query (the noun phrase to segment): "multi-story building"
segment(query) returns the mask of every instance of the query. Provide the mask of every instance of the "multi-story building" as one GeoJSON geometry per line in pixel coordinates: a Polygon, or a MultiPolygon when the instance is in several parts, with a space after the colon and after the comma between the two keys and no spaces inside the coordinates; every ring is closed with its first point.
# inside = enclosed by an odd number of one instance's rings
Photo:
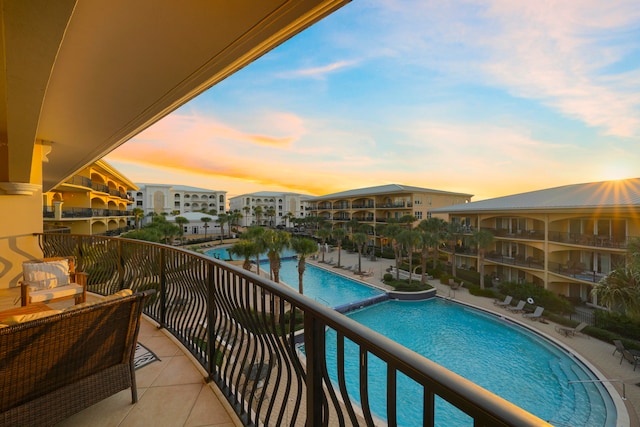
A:
{"type": "Polygon", "coordinates": [[[291,220],[295,218],[301,218],[305,217],[306,202],[311,196],[303,194],[286,192],[271,192],[265,191],[245,194],[233,197],[229,199],[230,205],[230,211],[234,212],[238,211],[243,215],[242,224],[246,226],[255,225],[279,226],[288,227],[291,225],[291,220]]]}
{"type": "Polygon", "coordinates": [[[137,191],[129,192],[134,202],[134,207],[142,209],[146,217],[150,213],[160,214],[164,213],[181,215],[190,212],[205,212],[214,214],[226,212],[226,191],[221,191],[178,185],[139,183],[137,191]]]}
{"type": "Polygon", "coordinates": [[[116,235],[126,231],[128,223],[132,217],[131,206],[133,202],[128,193],[139,188],[102,159],[84,168],[73,176],[49,191],[43,194],[43,218],[45,230],[67,230],[75,234],[93,234],[116,235]]]}
{"type": "MultiPolygon", "coordinates": [[[[346,223],[353,219],[371,227],[373,239],[370,244],[377,244],[374,232],[376,226],[388,223],[390,219],[399,219],[406,216],[414,216],[417,222],[431,217],[435,208],[470,202],[472,195],[468,194],[443,191],[425,188],[393,184],[379,186],[350,190],[312,198],[308,200],[310,215],[317,216],[333,223],[333,227],[338,226],[346,227],[346,223]]],[[[446,214],[440,214],[443,218],[446,214]]]]}
{"type": "Polygon", "coordinates": [[[437,213],[449,215],[450,221],[460,221],[467,237],[461,237],[462,245],[456,248],[455,262],[457,267],[478,269],[478,256],[476,248],[469,244],[469,236],[474,228],[486,229],[494,235],[494,242],[490,248],[485,248],[485,273],[499,280],[536,283],[558,294],[590,301],[590,291],[593,285],[615,268],[625,264],[626,244],[634,237],[640,237],[640,178],[615,181],[608,181],[571,185],[529,192],[437,209],[437,213]]]}

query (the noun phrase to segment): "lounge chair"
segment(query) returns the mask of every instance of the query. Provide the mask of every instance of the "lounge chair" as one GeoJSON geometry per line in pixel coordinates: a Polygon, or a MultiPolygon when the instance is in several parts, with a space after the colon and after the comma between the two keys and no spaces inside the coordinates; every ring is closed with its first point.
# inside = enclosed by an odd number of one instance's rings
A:
{"type": "Polygon", "coordinates": [[[557,332],[563,334],[568,337],[572,337],[579,333],[589,325],[583,322],[574,328],[565,327],[561,326],[556,326],[555,329],[557,332]]]}
{"type": "Polygon", "coordinates": [[[498,306],[502,306],[502,307],[510,305],[511,302],[513,298],[511,297],[513,296],[507,295],[503,301],[498,300],[494,300],[494,304],[498,306]]]}
{"type": "Polygon", "coordinates": [[[524,313],[523,316],[532,320],[537,320],[541,319],[542,314],[544,311],[544,307],[537,306],[534,312],[532,313],[524,313]]]}
{"type": "Polygon", "coordinates": [[[524,300],[520,300],[517,305],[516,307],[508,305],[504,307],[506,309],[515,313],[518,313],[523,311],[526,303],[524,300]]]}
{"type": "Polygon", "coordinates": [[[622,357],[625,359],[634,366],[634,372],[639,362],[640,364],[640,354],[636,353],[633,353],[629,350],[626,349],[622,350],[622,357]]]}
{"type": "Polygon", "coordinates": [[[620,340],[613,340],[613,344],[615,345],[614,353],[613,351],[612,355],[615,355],[617,351],[621,353],[621,362],[622,360],[622,355],[625,348],[623,344],[620,340]]]}

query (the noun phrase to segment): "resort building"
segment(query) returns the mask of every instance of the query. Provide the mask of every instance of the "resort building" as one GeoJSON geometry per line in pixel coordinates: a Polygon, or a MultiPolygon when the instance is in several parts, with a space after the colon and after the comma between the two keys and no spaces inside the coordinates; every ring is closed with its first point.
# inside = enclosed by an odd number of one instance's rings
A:
{"type": "Polygon", "coordinates": [[[297,193],[283,192],[274,192],[265,191],[261,192],[249,193],[233,197],[229,199],[230,211],[235,212],[239,212],[244,216],[240,224],[244,226],[257,225],[263,225],[275,227],[279,226],[289,228],[292,224],[292,220],[296,218],[303,218],[305,215],[306,203],[312,196],[297,193]]]}
{"type": "Polygon", "coordinates": [[[205,212],[214,215],[218,213],[222,213],[226,211],[226,191],[219,191],[179,185],[153,184],[139,183],[137,191],[131,191],[130,195],[134,203],[134,207],[143,209],[145,217],[150,214],[162,214],[181,215],[190,212],[205,212]]]}
{"type": "Polygon", "coordinates": [[[118,235],[126,231],[132,220],[131,206],[133,202],[128,193],[139,188],[102,159],[80,170],[80,171],[51,190],[43,194],[43,218],[45,231],[65,231],[77,234],[108,235],[118,235]]]}
{"type": "Polygon", "coordinates": [[[485,249],[485,273],[497,280],[535,283],[558,294],[598,304],[589,297],[592,286],[611,271],[625,263],[626,246],[630,239],[640,237],[640,178],[615,181],[607,181],[563,186],[441,208],[436,210],[438,214],[447,213],[450,221],[458,221],[463,227],[462,245],[455,247],[455,262],[457,268],[478,269],[478,254],[476,248],[469,244],[472,230],[478,228],[490,231],[495,237],[491,247],[485,249]]]}
{"type": "MultiPolygon", "coordinates": [[[[320,217],[332,223],[333,227],[347,227],[347,222],[354,220],[371,226],[371,233],[373,237],[376,226],[388,223],[390,219],[398,220],[406,216],[412,216],[416,219],[415,224],[425,219],[435,216],[447,217],[444,213],[433,213],[436,208],[470,202],[472,195],[396,184],[377,186],[351,190],[315,197],[308,200],[309,208],[309,215],[320,217]]],[[[379,244],[373,239],[369,244],[374,245],[379,244]]]]}

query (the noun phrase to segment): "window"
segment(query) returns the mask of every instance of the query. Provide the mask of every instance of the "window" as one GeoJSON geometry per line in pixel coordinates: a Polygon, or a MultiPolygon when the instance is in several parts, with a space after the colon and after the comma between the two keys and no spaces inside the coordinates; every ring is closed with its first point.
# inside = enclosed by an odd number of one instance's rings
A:
{"type": "Polygon", "coordinates": [[[417,205],[421,205],[422,203],[422,199],[420,198],[418,198],[414,200],[414,204],[417,205]]]}
{"type": "Polygon", "coordinates": [[[432,218],[432,214],[429,210],[427,213],[427,218],[432,218]]]}
{"type": "Polygon", "coordinates": [[[415,218],[419,220],[423,219],[422,218],[422,213],[423,215],[422,211],[415,211],[414,214],[415,218]]]}

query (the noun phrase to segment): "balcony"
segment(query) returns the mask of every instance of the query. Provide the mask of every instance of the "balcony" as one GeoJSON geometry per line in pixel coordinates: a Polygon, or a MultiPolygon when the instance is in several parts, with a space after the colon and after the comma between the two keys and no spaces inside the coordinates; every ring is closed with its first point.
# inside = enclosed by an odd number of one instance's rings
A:
{"type": "Polygon", "coordinates": [[[625,239],[624,237],[617,237],[598,235],[577,233],[573,233],[553,231],[549,231],[549,241],[585,246],[618,249],[625,249],[629,240],[633,239],[633,236],[629,236],[625,239]]]}
{"type": "Polygon", "coordinates": [[[361,356],[360,375],[366,379],[369,358],[377,358],[387,366],[387,407],[385,412],[390,426],[396,423],[396,376],[402,374],[416,382],[423,391],[414,404],[422,406],[425,426],[434,426],[435,397],[440,397],[469,415],[475,425],[508,426],[549,425],[519,408],[415,353],[328,308],[301,296],[289,287],[274,283],[239,268],[190,252],[168,246],[116,238],[62,234],[39,234],[40,245],[46,257],[78,254],[78,268],[89,273],[89,291],[101,294],[109,294],[126,287],[136,289],[155,288],[159,297],[145,308],[145,313],[179,341],[207,373],[208,379],[216,384],[245,425],[372,425],[374,416],[367,404],[367,388],[361,388],[359,398],[364,404],[358,407],[347,393],[342,379],[333,384],[327,373],[325,350],[328,329],[335,330],[339,378],[344,376],[344,341],[349,340],[358,345],[361,356]],[[246,368],[257,366],[265,372],[260,385],[249,377],[246,368]]]}
{"type": "Polygon", "coordinates": [[[517,230],[513,231],[508,229],[486,229],[493,233],[495,237],[503,238],[516,239],[541,240],[545,239],[545,234],[544,229],[531,229],[517,230]]]}
{"type": "Polygon", "coordinates": [[[575,279],[593,283],[598,283],[607,274],[594,271],[589,271],[585,269],[585,266],[580,263],[568,264],[562,264],[555,262],[549,262],[548,268],[550,272],[575,279]]]}
{"type": "Polygon", "coordinates": [[[484,259],[503,264],[510,265],[529,268],[542,270],[544,267],[544,260],[531,256],[518,255],[514,256],[509,256],[491,252],[486,255],[484,259]]]}
{"type": "Polygon", "coordinates": [[[90,178],[79,176],[74,176],[66,181],[65,180],[65,184],[75,185],[76,186],[80,186],[88,188],[92,188],[92,182],[90,178]]]}

